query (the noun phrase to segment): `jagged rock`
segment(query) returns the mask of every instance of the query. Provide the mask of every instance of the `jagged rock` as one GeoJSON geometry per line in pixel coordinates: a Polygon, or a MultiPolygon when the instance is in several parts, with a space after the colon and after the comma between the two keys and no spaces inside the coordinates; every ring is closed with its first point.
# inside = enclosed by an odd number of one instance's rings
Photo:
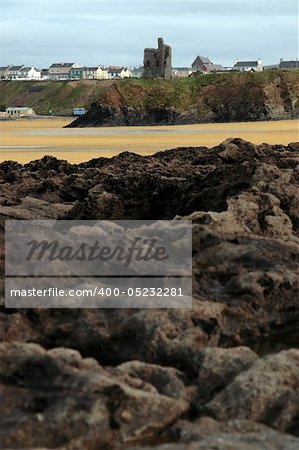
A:
{"type": "Polygon", "coordinates": [[[299,439],[287,435],[272,431],[265,431],[267,432],[255,433],[241,433],[237,434],[221,433],[216,433],[199,441],[194,441],[188,444],[178,443],[164,444],[152,447],[153,446],[136,446],[127,448],[126,450],[213,450],[292,450],[297,450],[299,442],[299,439]]]}
{"type": "Polygon", "coordinates": [[[200,410],[201,406],[208,402],[210,400],[225,387],[240,373],[248,369],[254,363],[258,356],[247,347],[240,347],[228,349],[214,348],[207,347],[198,354],[199,366],[199,372],[196,382],[198,389],[197,394],[193,402],[193,406],[196,410],[200,410]]]}
{"type": "Polygon", "coordinates": [[[132,219],[178,219],[183,217],[193,220],[193,308],[188,310],[88,309],[21,309],[9,310],[4,307],[4,219],[0,225],[0,339],[5,342],[3,380],[6,399],[4,405],[7,416],[2,448],[20,446],[29,448],[54,447],[64,450],[113,446],[126,448],[147,438],[156,445],[162,442],[179,441],[166,447],[180,450],[220,448],[226,449],[297,449],[299,442],[288,436],[270,432],[264,424],[293,434],[297,434],[296,411],[297,355],[295,350],[256,360],[256,355],[243,345],[262,355],[291,347],[298,348],[299,228],[299,196],[298,145],[254,145],[239,139],[229,139],[214,148],[178,148],[146,157],[126,152],[110,159],[102,157],[76,166],[49,156],[25,165],[10,162],[0,163],[0,209],[3,218],[132,219]],[[208,414],[210,418],[194,420],[202,414],[208,414]],[[30,345],[34,342],[49,350],[30,345]],[[184,421],[175,423],[183,415],[184,421]],[[39,388],[33,389],[34,380],[39,388]]]}
{"type": "Polygon", "coordinates": [[[31,197],[25,197],[17,205],[11,206],[0,206],[0,219],[30,220],[39,219],[58,219],[62,217],[68,213],[73,206],[59,203],[51,203],[31,197]]]}
{"type": "Polygon", "coordinates": [[[298,233],[298,195],[299,173],[297,168],[298,162],[298,151],[294,145],[286,146],[254,145],[238,138],[228,139],[223,143],[213,148],[183,148],[160,152],[151,156],[136,155],[127,152],[112,158],[100,158],[78,165],[72,165],[64,161],[60,161],[53,157],[46,157],[23,166],[9,162],[0,163],[0,196],[5,197],[8,203],[28,196],[37,198],[52,203],[76,202],[70,218],[89,218],[95,208],[95,216],[103,219],[111,217],[109,207],[110,203],[114,212],[112,217],[122,219],[171,219],[177,215],[188,215],[196,211],[219,213],[227,210],[228,201],[231,205],[231,212],[236,216],[232,202],[242,208],[245,215],[247,206],[254,206],[252,221],[258,228],[252,228],[253,232],[276,233],[287,238],[294,232],[298,233]],[[232,166],[231,157],[223,157],[231,152],[234,148],[234,162],[232,166]],[[232,200],[234,196],[239,196],[239,200],[232,200]],[[268,193],[273,196],[266,201],[268,193]],[[279,220],[279,228],[276,232],[277,225],[279,220]]]}
{"type": "Polygon", "coordinates": [[[113,445],[128,445],[130,441],[141,441],[152,436],[170,424],[188,409],[188,403],[182,399],[175,399],[142,389],[142,384],[133,387],[126,383],[126,379],[120,375],[116,376],[101,367],[94,361],[82,359],[79,353],[66,349],[57,349],[47,352],[41,347],[35,344],[12,343],[0,345],[1,353],[1,366],[0,370],[2,386],[1,448],[33,448],[43,446],[53,448],[66,445],[72,448],[111,448],[112,439],[113,445]]]}
{"type": "Polygon", "coordinates": [[[158,365],[149,364],[139,361],[129,361],[116,367],[116,371],[122,373],[126,373],[134,377],[140,378],[140,379],[153,385],[161,395],[165,395],[170,397],[177,398],[186,396],[186,390],[183,382],[184,374],[174,368],[158,366],[158,365]]]}
{"type": "Polygon", "coordinates": [[[246,419],[263,423],[281,431],[298,435],[299,395],[299,350],[291,349],[274,355],[270,355],[256,361],[248,370],[241,373],[206,406],[206,411],[218,420],[241,419],[246,419]]]}
{"type": "Polygon", "coordinates": [[[166,432],[167,438],[172,441],[178,441],[182,443],[188,443],[200,441],[211,435],[221,433],[237,434],[242,433],[260,433],[272,430],[270,428],[262,424],[242,419],[242,420],[237,419],[233,420],[220,422],[208,416],[203,416],[195,421],[179,420],[171,427],[166,432]]]}

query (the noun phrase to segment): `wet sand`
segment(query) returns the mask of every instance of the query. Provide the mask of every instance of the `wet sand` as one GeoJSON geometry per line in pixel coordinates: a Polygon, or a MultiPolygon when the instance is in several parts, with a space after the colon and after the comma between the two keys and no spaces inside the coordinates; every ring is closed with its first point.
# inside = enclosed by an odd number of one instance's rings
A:
{"type": "Polygon", "coordinates": [[[177,147],[204,146],[211,147],[220,143],[229,137],[238,137],[256,144],[266,142],[270,144],[287,144],[291,142],[299,141],[299,120],[257,122],[229,123],[221,124],[206,124],[174,126],[138,127],[115,127],[63,129],[63,126],[71,122],[74,118],[43,118],[41,119],[20,119],[12,121],[0,121],[0,162],[6,160],[15,160],[21,163],[26,163],[32,160],[40,158],[45,155],[50,155],[76,163],[102,156],[109,157],[124,151],[131,151],[141,154],[151,154],[158,151],[177,147]]]}

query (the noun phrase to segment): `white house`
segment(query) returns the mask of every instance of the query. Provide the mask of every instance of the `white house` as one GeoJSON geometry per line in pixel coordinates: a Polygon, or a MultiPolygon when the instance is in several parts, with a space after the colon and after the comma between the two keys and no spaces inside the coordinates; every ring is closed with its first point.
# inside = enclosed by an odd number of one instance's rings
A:
{"type": "Polygon", "coordinates": [[[178,67],[176,68],[172,68],[172,77],[175,78],[180,78],[187,77],[193,72],[192,68],[186,67],[178,67]]]}
{"type": "Polygon", "coordinates": [[[236,60],[236,61],[233,67],[234,70],[237,70],[241,72],[259,72],[263,71],[262,61],[263,60],[259,59],[255,61],[242,61],[236,60]]]}
{"type": "Polygon", "coordinates": [[[6,109],[6,116],[11,117],[32,116],[36,114],[34,110],[32,108],[28,107],[10,107],[6,109]]]}
{"type": "Polygon", "coordinates": [[[129,78],[133,76],[133,75],[132,71],[128,68],[121,67],[115,66],[110,66],[108,69],[108,78],[111,79],[116,79],[120,78],[121,79],[125,78],[129,78]]]}
{"type": "Polygon", "coordinates": [[[25,66],[23,65],[16,66],[12,65],[13,66],[10,66],[8,70],[6,75],[6,79],[10,80],[14,80],[18,78],[19,78],[20,72],[20,70],[25,66]]]}
{"type": "Polygon", "coordinates": [[[37,69],[34,67],[22,67],[19,72],[18,77],[18,79],[32,80],[41,78],[41,71],[37,69]]]}

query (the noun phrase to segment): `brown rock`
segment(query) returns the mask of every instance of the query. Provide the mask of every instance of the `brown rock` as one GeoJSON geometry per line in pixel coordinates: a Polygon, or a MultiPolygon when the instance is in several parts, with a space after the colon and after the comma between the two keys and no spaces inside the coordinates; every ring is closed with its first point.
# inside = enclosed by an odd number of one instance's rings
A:
{"type": "Polygon", "coordinates": [[[33,448],[43,446],[53,448],[67,445],[71,448],[109,448],[112,439],[120,445],[132,441],[141,441],[152,436],[174,421],[188,409],[188,403],[181,399],[174,399],[128,385],[123,377],[113,375],[95,364],[83,361],[78,353],[66,349],[47,352],[38,345],[15,343],[13,344],[1,344],[1,356],[2,406],[1,444],[2,448],[33,448]]]}
{"type": "Polygon", "coordinates": [[[197,395],[193,402],[193,406],[196,410],[200,410],[201,406],[210,400],[225,387],[240,373],[248,369],[256,360],[259,357],[247,347],[240,347],[228,349],[214,348],[210,348],[208,347],[199,353],[198,358],[201,362],[199,370],[198,377],[196,381],[198,389],[197,395]]]}
{"type": "Polygon", "coordinates": [[[298,434],[299,394],[299,350],[291,349],[274,355],[270,355],[255,362],[252,367],[238,375],[235,379],[206,406],[206,411],[218,420],[241,419],[245,419],[263,423],[283,432],[298,434]]]}

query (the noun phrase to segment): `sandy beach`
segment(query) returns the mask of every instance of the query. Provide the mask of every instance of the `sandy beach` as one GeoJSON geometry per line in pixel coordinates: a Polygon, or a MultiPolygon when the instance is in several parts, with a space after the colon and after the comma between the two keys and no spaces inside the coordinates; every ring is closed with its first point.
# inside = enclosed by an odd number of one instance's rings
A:
{"type": "Polygon", "coordinates": [[[12,121],[0,121],[0,161],[9,160],[15,160],[21,163],[25,163],[40,158],[45,155],[52,155],[73,163],[77,163],[101,156],[110,157],[125,151],[131,151],[141,154],[151,154],[158,151],[178,147],[206,146],[211,147],[219,144],[229,137],[239,137],[258,145],[264,142],[271,144],[287,144],[291,142],[299,141],[299,120],[294,120],[259,122],[225,123],[204,124],[177,126],[133,127],[118,127],[82,128],[64,129],[63,127],[71,122],[74,118],[43,118],[39,119],[20,119],[12,121]]]}

